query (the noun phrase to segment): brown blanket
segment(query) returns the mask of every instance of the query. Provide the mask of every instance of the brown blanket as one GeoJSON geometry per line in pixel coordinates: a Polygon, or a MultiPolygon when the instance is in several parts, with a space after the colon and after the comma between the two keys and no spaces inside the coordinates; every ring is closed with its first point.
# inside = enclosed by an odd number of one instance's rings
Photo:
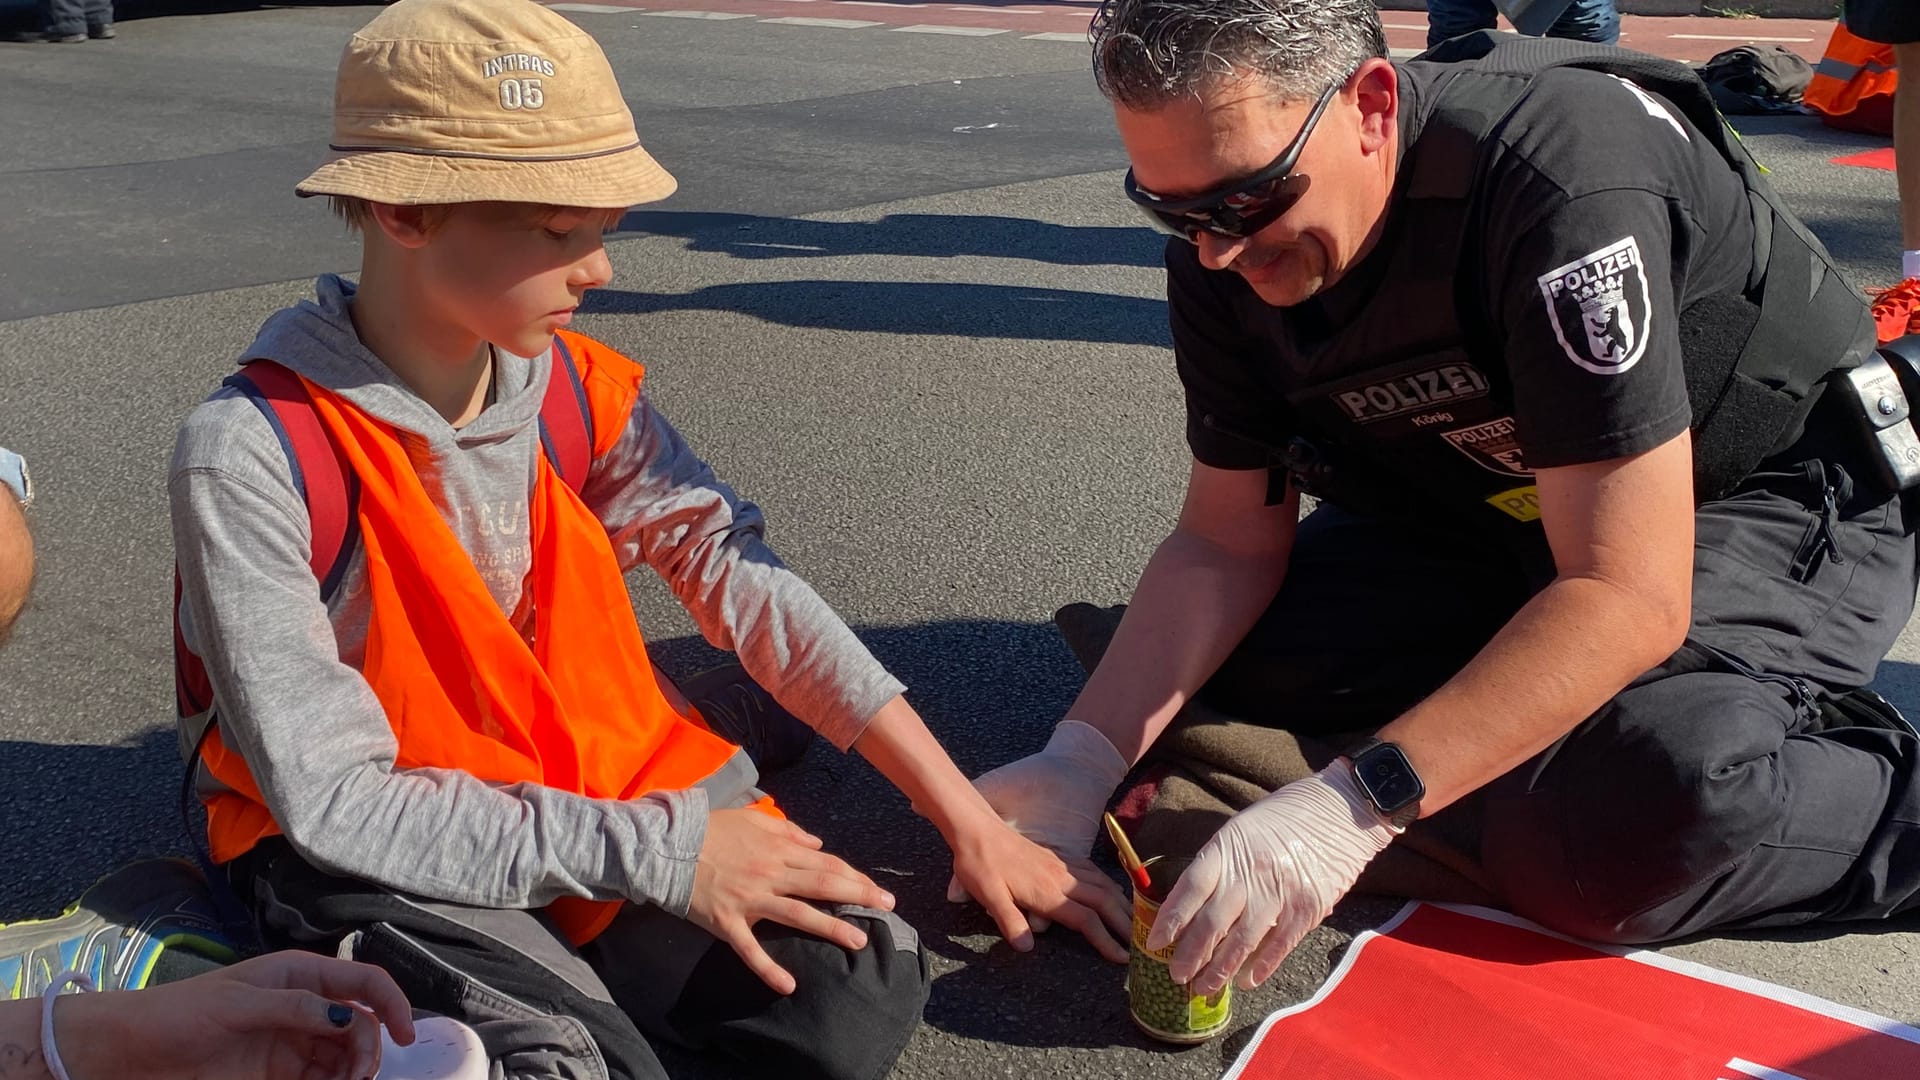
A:
{"type": "MultiPolygon", "coordinates": [[[[1236,812],[1279,787],[1318,770],[1365,735],[1360,732],[1336,744],[1301,737],[1216,713],[1196,701],[1189,703],[1123,785],[1115,810],[1142,856],[1189,857],[1236,812]]],[[[1446,813],[1420,821],[1375,860],[1360,879],[1355,891],[1380,895],[1464,903],[1497,904],[1477,863],[1477,831],[1470,813],[1446,813]]],[[[1054,622],[1083,668],[1091,673],[1105,651],[1125,609],[1074,604],[1057,611],[1054,622]]]]}

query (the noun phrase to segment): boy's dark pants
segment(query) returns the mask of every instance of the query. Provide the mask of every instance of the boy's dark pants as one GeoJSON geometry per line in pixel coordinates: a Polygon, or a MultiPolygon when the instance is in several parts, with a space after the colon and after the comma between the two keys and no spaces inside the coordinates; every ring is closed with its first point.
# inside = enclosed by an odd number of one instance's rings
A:
{"type": "MultiPolygon", "coordinates": [[[[1513,911],[1560,930],[1599,940],[1652,941],[1708,930],[1875,917],[1920,908],[1920,741],[1910,732],[1831,724],[1817,705],[1822,698],[1867,684],[1914,608],[1915,539],[1902,524],[1899,500],[1859,490],[1845,468],[1815,460],[1769,468],[1728,499],[1702,505],[1697,515],[1692,627],[1687,644],[1535,759],[1436,816],[1445,835],[1478,836],[1485,875],[1513,911]]],[[[1202,693],[1201,702],[1230,716],[1311,736],[1376,729],[1422,699],[1463,667],[1531,594],[1533,586],[1484,543],[1322,507],[1303,521],[1283,588],[1271,608],[1202,693]]],[[[1604,653],[1625,643],[1595,638],[1583,647],[1604,653]]]]}
{"type": "Polygon", "coordinates": [[[770,992],[725,943],[659,908],[628,905],[608,930],[582,949],[573,949],[538,912],[470,908],[412,897],[316,870],[276,836],[229,867],[239,894],[250,898],[268,946],[323,950],[379,966],[391,973],[416,1008],[460,1019],[477,1030],[493,1061],[492,1080],[663,1080],[668,1076],[649,1044],[659,1041],[729,1056],[787,1077],[874,1080],[887,1074],[918,1023],[931,986],[927,963],[916,933],[895,915],[862,908],[835,909],[868,933],[868,947],[856,953],[776,924],[760,923],[756,933],[773,959],[794,975],[799,989],[789,998],[770,992]]]}

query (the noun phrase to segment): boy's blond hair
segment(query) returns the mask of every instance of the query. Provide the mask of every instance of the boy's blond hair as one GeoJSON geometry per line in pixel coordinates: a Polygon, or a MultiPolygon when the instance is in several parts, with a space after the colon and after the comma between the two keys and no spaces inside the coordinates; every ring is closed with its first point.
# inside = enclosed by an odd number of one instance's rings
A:
{"type": "MultiPolygon", "coordinates": [[[[364,235],[374,228],[373,201],[353,196],[332,195],[328,197],[329,206],[333,214],[342,220],[350,231],[364,235]]],[[[451,214],[453,206],[449,204],[435,204],[421,207],[423,214],[423,226],[429,233],[437,229],[451,214]]]]}
{"type": "MultiPolygon", "coordinates": [[[[374,202],[356,196],[328,196],[329,206],[333,214],[342,220],[351,231],[365,236],[374,226],[374,202]]],[[[558,214],[575,209],[583,209],[601,215],[603,229],[611,229],[617,226],[624,211],[611,208],[575,208],[541,204],[514,204],[525,207],[529,220],[543,223],[558,214]]],[[[433,204],[418,207],[422,212],[422,228],[430,234],[439,229],[453,214],[460,204],[433,204]]]]}

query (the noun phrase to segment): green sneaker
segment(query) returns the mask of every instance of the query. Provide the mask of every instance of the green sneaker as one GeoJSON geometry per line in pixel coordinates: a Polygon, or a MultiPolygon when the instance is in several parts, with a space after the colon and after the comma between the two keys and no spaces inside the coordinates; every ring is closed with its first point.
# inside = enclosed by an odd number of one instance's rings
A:
{"type": "Polygon", "coordinates": [[[201,871],[186,861],[167,858],[134,862],[99,880],[58,918],[0,925],[0,999],[36,998],[67,969],[87,973],[100,991],[144,988],[163,952],[177,948],[223,965],[238,959],[238,952],[223,933],[201,871]]]}

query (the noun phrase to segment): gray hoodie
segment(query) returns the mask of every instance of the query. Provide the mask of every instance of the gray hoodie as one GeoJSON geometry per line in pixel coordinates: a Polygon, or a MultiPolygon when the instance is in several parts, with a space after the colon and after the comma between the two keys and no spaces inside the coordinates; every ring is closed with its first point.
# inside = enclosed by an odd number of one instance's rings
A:
{"type": "MultiPolygon", "coordinates": [[[[743,753],[702,787],[625,801],[596,800],[533,784],[499,785],[453,769],[395,769],[396,739],[383,708],[361,675],[369,613],[362,549],[330,603],[322,603],[309,563],[310,523],[286,456],[271,426],[247,399],[225,388],[189,414],[178,436],[169,481],[176,555],[184,589],[179,614],[186,643],[207,664],[222,738],[244,756],[278,825],[305,859],[328,871],[455,903],[498,908],[538,908],[561,896],[652,902],[680,915],[687,911],[708,808],[744,805],[758,779],[743,753]]],[[[605,526],[623,570],[644,562],[661,575],[713,645],[735,650],[753,678],[840,749],[849,747],[875,712],[902,689],[826,604],[764,545],[761,513],[719,481],[642,394],[618,443],[593,464],[581,496],[605,526]]],[[[526,633],[532,617],[523,588],[530,565],[529,496],[541,448],[536,423],[551,359],[498,355],[495,402],[457,432],[362,345],[347,314],[354,285],[329,275],[317,282],[317,298],[273,315],[244,356],[271,359],[341,396],[399,431],[430,498],[466,548],[501,609],[526,633]]]]}

